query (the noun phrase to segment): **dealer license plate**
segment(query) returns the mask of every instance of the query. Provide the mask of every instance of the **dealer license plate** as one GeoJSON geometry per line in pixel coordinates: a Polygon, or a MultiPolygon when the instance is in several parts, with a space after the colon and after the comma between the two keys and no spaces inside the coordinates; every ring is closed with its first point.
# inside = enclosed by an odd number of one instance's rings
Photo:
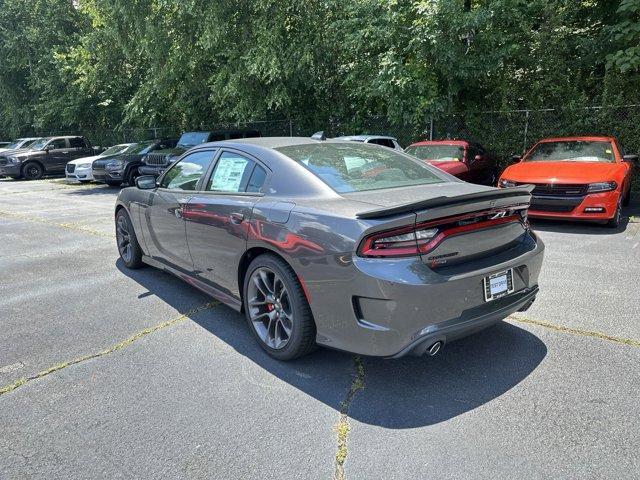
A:
{"type": "Polygon", "coordinates": [[[509,270],[497,273],[484,278],[484,291],[485,301],[491,301],[513,292],[514,291],[513,280],[513,270],[509,268],[509,270]]]}

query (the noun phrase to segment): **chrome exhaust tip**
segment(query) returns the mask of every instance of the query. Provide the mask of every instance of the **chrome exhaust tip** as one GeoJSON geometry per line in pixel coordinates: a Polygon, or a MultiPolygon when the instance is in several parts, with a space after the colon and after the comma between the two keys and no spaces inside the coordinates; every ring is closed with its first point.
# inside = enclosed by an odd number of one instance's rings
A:
{"type": "Polygon", "coordinates": [[[426,352],[429,356],[434,356],[439,353],[443,345],[443,341],[437,341],[428,348],[426,352]]]}

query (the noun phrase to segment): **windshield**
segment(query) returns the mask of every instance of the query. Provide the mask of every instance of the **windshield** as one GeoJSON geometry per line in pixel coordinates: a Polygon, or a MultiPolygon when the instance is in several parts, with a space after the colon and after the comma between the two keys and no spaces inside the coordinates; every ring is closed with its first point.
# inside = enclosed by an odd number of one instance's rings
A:
{"type": "Polygon", "coordinates": [[[49,138],[42,138],[33,142],[30,146],[31,149],[40,150],[44,148],[50,140],[49,138]]]}
{"type": "Polygon", "coordinates": [[[537,162],[550,161],[593,162],[605,162],[614,163],[615,159],[611,142],[601,141],[559,141],[555,142],[548,142],[538,143],[523,161],[539,161],[537,162]]]}
{"type": "Polygon", "coordinates": [[[451,145],[420,145],[416,146],[410,146],[405,149],[405,152],[422,160],[439,161],[463,161],[464,157],[464,147],[451,145]]]}
{"type": "Polygon", "coordinates": [[[344,193],[417,185],[440,183],[445,181],[425,165],[413,160],[409,157],[391,150],[382,149],[374,145],[362,144],[328,143],[324,144],[314,144],[298,145],[276,148],[281,153],[302,164],[337,192],[344,193]]]}
{"type": "Polygon", "coordinates": [[[209,132],[186,132],[188,133],[183,133],[179,140],[178,145],[183,146],[194,146],[206,142],[209,136],[209,132]]]}
{"type": "Polygon", "coordinates": [[[100,154],[100,156],[106,156],[113,155],[124,152],[126,149],[130,147],[130,145],[123,144],[121,145],[117,145],[110,147],[100,154]]]}
{"type": "Polygon", "coordinates": [[[34,139],[17,139],[17,140],[8,144],[4,147],[2,148],[11,149],[27,148],[30,144],[34,142],[34,139]]]}

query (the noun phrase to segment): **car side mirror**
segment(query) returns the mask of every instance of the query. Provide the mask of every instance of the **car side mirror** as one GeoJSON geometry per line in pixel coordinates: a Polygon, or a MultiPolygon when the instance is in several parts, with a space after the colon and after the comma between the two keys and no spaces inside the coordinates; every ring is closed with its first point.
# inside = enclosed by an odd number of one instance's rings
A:
{"type": "Polygon", "coordinates": [[[46,146],[44,149],[44,151],[48,154],[50,150],[51,147],[50,146],[46,146]]]}
{"type": "Polygon", "coordinates": [[[634,154],[629,154],[631,155],[624,155],[623,157],[623,161],[629,163],[637,165],[638,164],[639,156],[634,154]]]}
{"type": "Polygon", "coordinates": [[[148,190],[156,188],[157,184],[156,181],[156,177],[149,175],[144,175],[136,178],[135,182],[137,187],[138,188],[144,190],[148,190]]]}
{"type": "Polygon", "coordinates": [[[522,161],[522,156],[520,155],[513,155],[511,158],[511,162],[514,163],[518,163],[522,161]]]}

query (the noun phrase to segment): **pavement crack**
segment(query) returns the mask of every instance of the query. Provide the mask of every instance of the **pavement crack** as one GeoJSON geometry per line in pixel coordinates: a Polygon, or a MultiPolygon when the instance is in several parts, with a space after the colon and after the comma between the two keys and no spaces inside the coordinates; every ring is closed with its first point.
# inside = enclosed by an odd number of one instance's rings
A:
{"type": "Polygon", "coordinates": [[[360,356],[355,356],[354,359],[355,372],[352,376],[352,380],[346,396],[340,404],[340,416],[338,421],[334,428],[337,435],[337,450],[335,455],[334,474],[334,480],[345,480],[344,465],[348,452],[347,440],[350,429],[348,418],[349,409],[357,392],[365,388],[365,373],[364,364],[360,356]]]}
{"type": "Polygon", "coordinates": [[[115,238],[115,234],[112,234],[74,223],[57,222],[41,218],[35,217],[13,212],[1,211],[0,209],[0,216],[3,216],[42,224],[54,226],[60,228],[71,230],[80,231],[91,235],[104,237],[107,238],[115,238]]]}
{"type": "Polygon", "coordinates": [[[613,336],[602,332],[572,328],[539,320],[530,319],[530,318],[510,316],[509,319],[516,322],[538,326],[557,331],[574,335],[596,338],[602,340],[635,347],[640,347],[640,340],[628,338],[613,336]]]}
{"type": "Polygon", "coordinates": [[[218,305],[219,301],[213,301],[192,309],[174,318],[139,331],[123,340],[103,350],[60,363],[27,377],[23,377],[10,384],[0,387],[0,396],[13,391],[31,381],[41,378],[70,366],[74,365],[110,354],[122,349],[134,343],[147,335],[177,324],[198,313],[212,308],[218,305]]]}

